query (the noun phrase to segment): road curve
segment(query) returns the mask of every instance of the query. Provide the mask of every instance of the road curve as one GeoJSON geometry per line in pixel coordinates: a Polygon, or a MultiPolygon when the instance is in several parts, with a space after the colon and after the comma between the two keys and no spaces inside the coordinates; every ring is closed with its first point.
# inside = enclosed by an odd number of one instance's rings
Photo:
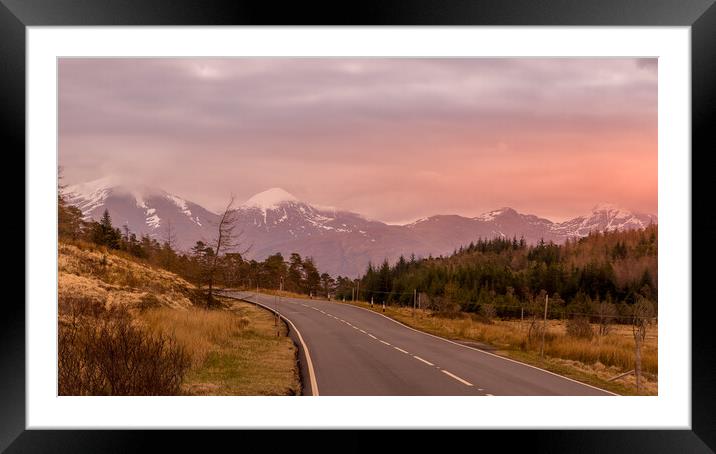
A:
{"type": "Polygon", "coordinates": [[[261,304],[278,312],[293,324],[310,354],[314,383],[319,395],[354,396],[405,395],[409,396],[426,395],[482,395],[487,396],[510,395],[614,395],[609,392],[521,363],[412,329],[370,310],[336,302],[288,298],[245,292],[226,292],[225,295],[261,304]]]}

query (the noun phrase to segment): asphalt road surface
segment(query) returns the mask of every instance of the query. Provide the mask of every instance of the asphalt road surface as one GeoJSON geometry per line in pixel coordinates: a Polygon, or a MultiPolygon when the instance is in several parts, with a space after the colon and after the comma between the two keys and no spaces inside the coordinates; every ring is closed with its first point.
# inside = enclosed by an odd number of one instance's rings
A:
{"type": "Polygon", "coordinates": [[[258,303],[278,312],[298,332],[301,345],[307,352],[308,391],[315,395],[357,396],[402,395],[482,395],[487,396],[510,395],[613,395],[606,391],[521,363],[412,329],[382,315],[378,307],[373,311],[338,302],[315,300],[284,298],[247,292],[228,292],[227,295],[258,303]]]}

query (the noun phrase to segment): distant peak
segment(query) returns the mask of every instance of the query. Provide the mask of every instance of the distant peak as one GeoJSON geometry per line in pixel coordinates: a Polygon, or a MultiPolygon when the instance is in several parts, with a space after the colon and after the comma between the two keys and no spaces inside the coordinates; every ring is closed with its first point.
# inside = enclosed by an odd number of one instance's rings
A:
{"type": "Polygon", "coordinates": [[[64,192],[68,193],[85,194],[91,193],[102,190],[111,188],[120,184],[117,178],[110,176],[106,176],[94,180],[68,185],[65,187],[64,192]]]}
{"type": "Polygon", "coordinates": [[[593,212],[600,211],[619,210],[623,209],[617,205],[612,203],[603,202],[595,205],[592,209],[593,212]]]}
{"type": "Polygon", "coordinates": [[[275,208],[280,204],[284,202],[298,202],[297,198],[282,188],[274,187],[254,195],[243,204],[244,207],[255,207],[263,209],[263,210],[275,208]]]}
{"type": "Polygon", "coordinates": [[[602,213],[606,212],[609,216],[626,217],[634,214],[629,210],[612,203],[606,203],[602,202],[604,203],[599,203],[592,208],[592,214],[602,213]]]}
{"type": "Polygon", "coordinates": [[[477,219],[485,221],[489,221],[493,220],[498,216],[509,213],[517,213],[515,210],[509,207],[504,207],[484,213],[477,217],[477,219]]]}
{"type": "Polygon", "coordinates": [[[158,188],[147,185],[139,180],[128,177],[106,176],[98,179],[66,186],[64,193],[73,193],[82,195],[110,189],[122,193],[139,193],[143,195],[153,195],[166,193],[158,188]]]}

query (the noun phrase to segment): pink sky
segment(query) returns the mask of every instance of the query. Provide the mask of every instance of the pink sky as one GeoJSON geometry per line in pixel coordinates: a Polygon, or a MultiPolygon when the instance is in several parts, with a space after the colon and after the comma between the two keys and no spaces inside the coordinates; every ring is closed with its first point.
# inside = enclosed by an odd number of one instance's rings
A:
{"type": "Polygon", "coordinates": [[[558,221],[585,213],[598,202],[609,202],[638,211],[657,214],[657,59],[535,59],[237,58],[233,59],[61,59],[59,63],[59,157],[66,183],[75,183],[111,175],[156,186],[213,209],[220,209],[232,192],[240,201],[271,187],[280,186],[305,201],[354,211],[388,222],[405,222],[433,214],[475,215],[505,206],[558,221]]]}

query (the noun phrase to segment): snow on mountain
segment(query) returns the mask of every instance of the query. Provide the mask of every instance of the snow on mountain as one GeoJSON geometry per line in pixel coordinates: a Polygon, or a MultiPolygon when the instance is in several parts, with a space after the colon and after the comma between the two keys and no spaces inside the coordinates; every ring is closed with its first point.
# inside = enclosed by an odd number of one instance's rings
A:
{"type": "Polygon", "coordinates": [[[566,237],[580,237],[587,236],[590,232],[638,229],[657,223],[657,216],[655,215],[633,212],[613,204],[607,203],[601,203],[594,206],[590,213],[569,220],[555,225],[554,231],[566,237]]]}
{"type": "Polygon", "coordinates": [[[498,217],[504,214],[514,210],[507,207],[503,207],[503,208],[485,213],[482,214],[475,219],[486,222],[494,221],[498,217]]]}
{"type": "MultiPolygon", "coordinates": [[[[633,212],[611,204],[598,204],[590,213],[560,223],[505,207],[472,218],[455,215],[430,216],[405,225],[390,225],[355,213],[305,202],[281,188],[272,188],[252,196],[236,209],[237,232],[241,232],[241,249],[251,247],[245,257],[260,260],[280,251],[287,259],[292,252],[313,257],[320,269],[333,275],[356,276],[363,272],[368,262],[379,263],[386,259],[395,260],[401,255],[432,256],[445,255],[479,238],[523,238],[531,244],[544,240],[560,243],[568,238],[586,236],[590,231],[619,230],[641,228],[657,222],[657,216],[633,212]]],[[[170,223],[179,247],[186,251],[198,240],[212,240],[218,215],[196,204],[157,188],[123,185],[110,177],[64,188],[68,202],[79,207],[87,218],[99,219],[105,208],[109,210],[114,224],[120,227],[126,224],[133,233],[149,235],[162,241],[170,223]]]]}
{"type": "Polygon", "coordinates": [[[200,206],[163,190],[144,185],[128,185],[110,176],[96,180],[68,186],[63,189],[67,202],[78,207],[86,219],[98,220],[107,208],[115,226],[122,228],[126,227],[138,236],[145,234],[160,241],[166,236],[170,225],[178,247],[186,250],[193,245],[196,240],[210,238],[212,231],[206,227],[217,216],[200,206]]]}
{"type": "Polygon", "coordinates": [[[282,202],[298,202],[297,198],[288,192],[281,188],[274,187],[260,193],[256,194],[247,200],[242,206],[249,208],[253,207],[258,208],[264,211],[277,208],[282,202]]]}

